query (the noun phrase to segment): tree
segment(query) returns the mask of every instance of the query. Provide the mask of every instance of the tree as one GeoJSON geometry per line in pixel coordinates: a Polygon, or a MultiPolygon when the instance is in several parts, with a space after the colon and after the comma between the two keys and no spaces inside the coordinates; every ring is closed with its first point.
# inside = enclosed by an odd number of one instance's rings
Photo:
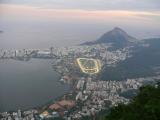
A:
{"type": "Polygon", "coordinates": [[[104,120],[160,120],[160,87],[158,84],[158,87],[150,86],[145,86],[140,88],[140,90],[139,94],[135,97],[131,101],[128,105],[120,104],[116,107],[111,108],[111,110],[109,114],[105,116],[104,120]]]}

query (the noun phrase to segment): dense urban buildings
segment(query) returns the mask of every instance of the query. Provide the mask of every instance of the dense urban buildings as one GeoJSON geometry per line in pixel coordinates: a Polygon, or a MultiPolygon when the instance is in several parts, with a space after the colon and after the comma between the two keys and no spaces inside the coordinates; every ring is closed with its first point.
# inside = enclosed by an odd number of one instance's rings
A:
{"type": "Polygon", "coordinates": [[[57,101],[53,103],[48,104],[42,108],[38,108],[25,111],[20,110],[13,112],[4,112],[0,114],[2,120],[13,120],[11,119],[19,120],[23,119],[24,120],[32,120],[36,119],[38,120],[42,119],[61,118],[70,120],[71,119],[80,119],[86,117],[92,117],[98,114],[99,112],[107,110],[113,106],[117,106],[119,103],[128,104],[130,100],[136,93],[139,88],[143,85],[149,83],[155,83],[156,79],[159,79],[159,76],[149,78],[123,79],[119,81],[115,80],[107,80],[103,81],[98,78],[100,72],[104,65],[111,66],[115,66],[119,62],[124,60],[132,56],[130,53],[130,47],[125,47],[127,48],[120,49],[113,51],[109,51],[107,45],[103,44],[95,45],[89,46],[86,45],[82,46],[78,46],[57,48],[51,47],[51,49],[45,50],[37,50],[39,49],[31,50],[26,49],[22,50],[1,50],[0,55],[0,59],[11,59],[23,61],[27,61],[31,59],[53,59],[55,64],[52,64],[54,70],[61,74],[60,82],[64,82],[66,84],[73,84],[73,90],[69,93],[65,95],[57,101]],[[127,95],[127,91],[131,93],[134,95],[127,95]]]}

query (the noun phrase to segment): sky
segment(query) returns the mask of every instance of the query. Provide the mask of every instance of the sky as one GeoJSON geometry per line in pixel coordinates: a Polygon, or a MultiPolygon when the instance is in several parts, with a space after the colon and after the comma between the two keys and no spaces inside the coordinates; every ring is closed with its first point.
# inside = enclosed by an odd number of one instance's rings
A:
{"type": "Polygon", "coordinates": [[[4,46],[8,46],[8,41],[10,35],[13,40],[14,44],[9,45],[10,46],[16,47],[17,43],[20,43],[20,45],[24,46],[28,44],[28,48],[29,46],[35,47],[37,43],[38,39],[42,45],[41,47],[46,47],[51,44],[55,43],[56,46],[66,45],[78,44],[84,41],[88,41],[97,39],[101,35],[111,29],[115,27],[120,27],[126,31],[130,34],[140,39],[144,38],[153,37],[160,37],[160,0],[138,0],[140,1],[132,0],[0,0],[0,30],[6,31],[0,36],[0,40],[1,44],[0,47],[4,46]],[[39,37],[34,34],[39,32],[39,37]],[[31,41],[32,45],[29,44],[31,41]],[[55,40],[51,40],[54,38],[55,40]],[[21,40],[24,39],[24,41],[21,40]]]}
{"type": "Polygon", "coordinates": [[[92,10],[148,10],[146,11],[155,10],[160,10],[160,1],[158,0],[138,0],[140,1],[134,0],[1,0],[1,3],[17,4],[21,4],[45,7],[48,8],[66,9],[75,9],[92,10]]]}

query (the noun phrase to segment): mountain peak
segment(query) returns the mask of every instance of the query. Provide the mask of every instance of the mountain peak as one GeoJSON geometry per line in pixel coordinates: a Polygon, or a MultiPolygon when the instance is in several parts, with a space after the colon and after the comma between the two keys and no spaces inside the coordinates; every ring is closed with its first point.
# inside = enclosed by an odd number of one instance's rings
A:
{"type": "Polygon", "coordinates": [[[115,28],[108,32],[102,35],[97,41],[97,42],[102,43],[111,43],[116,46],[121,46],[123,47],[137,40],[136,39],[136,38],[133,37],[127,34],[125,31],[118,27],[115,27],[115,28]]]}
{"type": "Polygon", "coordinates": [[[116,27],[111,30],[112,31],[107,32],[104,34],[97,40],[93,42],[87,42],[88,46],[90,44],[99,44],[103,43],[107,44],[110,43],[114,46],[119,47],[124,47],[130,44],[135,42],[136,40],[137,42],[137,39],[127,34],[127,32],[126,32],[120,28],[118,27],[116,27]]]}
{"type": "Polygon", "coordinates": [[[106,33],[110,34],[117,35],[119,34],[124,36],[128,35],[125,31],[118,27],[115,27],[115,28],[108,32],[106,33]]]}
{"type": "Polygon", "coordinates": [[[113,31],[114,30],[119,31],[124,31],[122,29],[118,27],[114,27],[113,31]]]}

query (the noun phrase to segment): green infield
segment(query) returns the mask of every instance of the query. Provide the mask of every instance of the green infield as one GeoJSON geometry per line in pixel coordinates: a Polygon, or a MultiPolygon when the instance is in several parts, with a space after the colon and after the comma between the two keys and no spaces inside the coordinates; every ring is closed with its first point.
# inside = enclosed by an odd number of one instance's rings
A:
{"type": "Polygon", "coordinates": [[[88,58],[77,58],[77,62],[79,66],[83,73],[90,74],[94,74],[99,73],[100,69],[101,69],[101,65],[100,60],[96,59],[88,58]]]}

